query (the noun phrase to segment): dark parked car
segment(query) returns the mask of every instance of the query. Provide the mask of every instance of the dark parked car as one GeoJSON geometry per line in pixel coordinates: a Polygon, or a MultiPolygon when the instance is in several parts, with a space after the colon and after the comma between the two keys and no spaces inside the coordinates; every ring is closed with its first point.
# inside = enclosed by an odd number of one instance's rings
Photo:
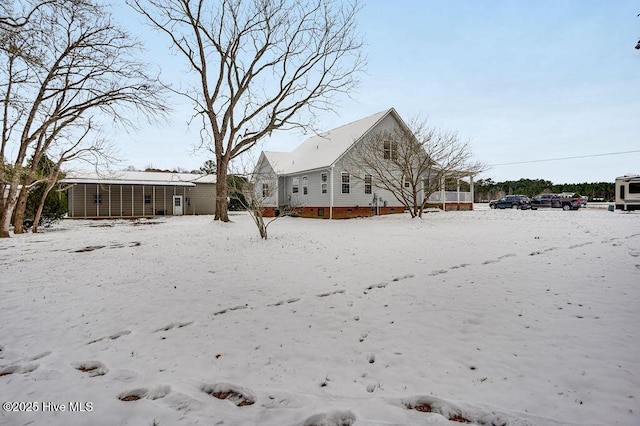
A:
{"type": "Polygon", "coordinates": [[[564,210],[578,210],[581,206],[581,197],[562,197],[556,194],[538,194],[531,199],[530,206],[532,210],[536,210],[540,208],[561,208],[564,210]]]}
{"type": "Polygon", "coordinates": [[[521,209],[528,209],[531,207],[531,203],[530,199],[526,196],[522,195],[509,195],[496,200],[490,202],[489,206],[493,209],[499,208],[500,209],[510,208],[521,209]]]}

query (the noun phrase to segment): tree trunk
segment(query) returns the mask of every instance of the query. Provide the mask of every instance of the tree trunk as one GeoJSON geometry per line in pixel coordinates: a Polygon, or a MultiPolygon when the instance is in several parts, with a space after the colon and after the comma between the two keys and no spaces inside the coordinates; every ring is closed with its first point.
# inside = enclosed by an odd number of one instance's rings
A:
{"type": "Polygon", "coordinates": [[[37,234],[38,230],[38,226],[44,207],[47,197],[51,190],[55,185],[57,181],[57,177],[51,181],[47,183],[43,194],[39,202],[37,210],[34,219],[32,227],[32,232],[37,234]]]}
{"type": "Polygon", "coordinates": [[[8,197],[6,199],[4,207],[0,216],[0,238],[9,238],[10,234],[9,232],[11,223],[11,219],[15,205],[17,201],[17,195],[19,182],[19,178],[17,172],[16,175],[12,180],[10,184],[8,197]]]}
{"type": "Polygon", "coordinates": [[[14,234],[20,234],[24,232],[24,228],[23,225],[25,217],[26,206],[29,193],[29,189],[24,184],[19,193],[18,197],[17,202],[14,208],[14,212],[13,216],[14,234]]]}
{"type": "Polygon", "coordinates": [[[228,203],[227,199],[228,195],[228,190],[227,173],[228,161],[224,156],[217,158],[216,194],[216,204],[214,220],[219,220],[225,222],[229,222],[228,211],[228,203]]]}

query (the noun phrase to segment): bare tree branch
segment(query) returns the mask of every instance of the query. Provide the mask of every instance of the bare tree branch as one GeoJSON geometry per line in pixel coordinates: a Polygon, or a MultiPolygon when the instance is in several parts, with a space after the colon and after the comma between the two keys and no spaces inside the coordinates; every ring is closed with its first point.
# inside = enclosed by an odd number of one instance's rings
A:
{"type": "Polygon", "coordinates": [[[402,124],[391,131],[380,132],[369,136],[354,146],[346,159],[347,167],[355,178],[369,183],[378,188],[389,191],[410,213],[412,217],[420,217],[428,203],[429,196],[440,190],[444,178],[452,178],[456,179],[480,173],[486,168],[483,164],[473,161],[470,142],[461,141],[456,133],[446,132],[428,126],[426,120],[414,119],[407,125],[402,124]]]}
{"type": "MultiPolygon", "coordinates": [[[[18,32],[10,25],[0,25],[0,36],[6,42],[0,50],[0,71],[6,78],[0,79],[0,84],[3,119],[1,155],[4,163],[10,163],[0,176],[4,187],[9,187],[9,195],[2,209],[0,224],[0,237],[9,236],[9,224],[17,202],[18,188],[23,178],[28,178],[27,158],[40,159],[54,143],[63,152],[76,149],[86,128],[98,133],[100,127],[92,124],[95,114],[111,120],[110,124],[133,128],[143,118],[152,121],[162,118],[167,110],[161,99],[162,87],[146,71],[147,65],[135,58],[141,46],[113,22],[107,8],[93,0],[51,1],[22,0],[11,3],[22,6],[21,10],[4,20],[21,25],[18,32]],[[8,152],[15,153],[12,159],[5,158],[8,152]]],[[[5,6],[3,13],[10,10],[5,6]]]]}
{"type": "Polygon", "coordinates": [[[356,31],[356,15],[360,7],[357,2],[347,3],[335,0],[223,0],[214,3],[206,0],[127,0],[133,8],[147,18],[151,25],[168,37],[176,51],[184,57],[198,80],[198,86],[180,92],[194,103],[195,114],[202,116],[201,146],[216,155],[218,177],[216,219],[228,221],[226,177],[230,160],[247,152],[260,140],[274,131],[298,128],[313,130],[313,117],[320,111],[332,110],[339,95],[349,95],[358,83],[358,76],[365,63],[361,53],[362,42],[356,31]]]}

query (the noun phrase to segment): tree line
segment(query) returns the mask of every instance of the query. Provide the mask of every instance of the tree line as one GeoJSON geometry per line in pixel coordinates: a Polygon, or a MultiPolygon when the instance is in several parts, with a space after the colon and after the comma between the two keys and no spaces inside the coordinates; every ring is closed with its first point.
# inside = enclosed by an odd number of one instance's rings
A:
{"type": "Polygon", "coordinates": [[[521,179],[514,181],[494,182],[491,178],[478,180],[474,184],[475,202],[481,202],[499,198],[505,195],[514,195],[512,194],[525,195],[531,197],[543,193],[551,193],[572,192],[582,196],[588,196],[589,200],[600,199],[603,201],[613,201],[615,195],[613,182],[571,183],[555,184],[549,180],[539,179],[521,179]]]}

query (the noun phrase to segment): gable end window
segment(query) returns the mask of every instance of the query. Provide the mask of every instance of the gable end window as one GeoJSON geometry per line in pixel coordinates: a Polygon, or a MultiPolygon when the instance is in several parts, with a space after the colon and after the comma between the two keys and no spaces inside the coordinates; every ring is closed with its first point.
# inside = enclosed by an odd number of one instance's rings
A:
{"type": "Polygon", "coordinates": [[[341,188],[342,188],[341,192],[344,194],[349,194],[350,192],[350,177],[349,173],[343,172],[342,171],[341,180],[341,188]]]}
{"type": "Polygon", "coordinates": [[[397,156],[398,146],[397,142],[394,142],[389,140],[385,140],[383,143],[383,155],[384,159],[391,160],[397,160],[397,156]]]}
{"type": "Polygon", "coordinates": [[[299,179],[300,178],[296,177],[292,179],[292,193],[298,193],[299,191],[299,179]]]}
{"type": "Polygon", "coordinates": [[[265,198],[269,197],[269,192],[270,194],[269,188],[269,184],[267,183],[262,183],[262,197],[265,198]]]}

